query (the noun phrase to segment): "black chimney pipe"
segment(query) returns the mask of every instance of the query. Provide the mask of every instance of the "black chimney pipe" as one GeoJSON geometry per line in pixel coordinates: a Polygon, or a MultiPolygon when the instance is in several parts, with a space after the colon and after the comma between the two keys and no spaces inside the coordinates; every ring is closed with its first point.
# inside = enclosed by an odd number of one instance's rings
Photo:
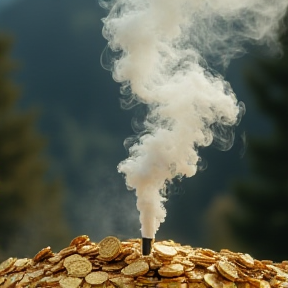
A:
{"type": "Polygon", "coordinates": [[[152,247],[152,243],[153,239],[149,238],[142,237],[142,253],[145,257],[146,256],[150,255],[152,247]]]}

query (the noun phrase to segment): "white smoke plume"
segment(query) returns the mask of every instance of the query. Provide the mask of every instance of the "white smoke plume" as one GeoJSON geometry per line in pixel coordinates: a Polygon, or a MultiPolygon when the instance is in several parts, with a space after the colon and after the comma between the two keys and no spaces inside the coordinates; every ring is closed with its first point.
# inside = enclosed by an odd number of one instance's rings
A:
{"type": "Polygon", "coordinates": [[[124,0],[108,1],[100,0],[101,6],[111,10],[104,20],[103,36],[108,40],[108,50],[115,55],[110,60],[110,67],[115,81],[122,83],[121,92],[125,97],[124,106],[132,106],[137,102],[146,104],[149,111],[143,125],[144,129],[129,150],[129,158],[119,164],[118,170],[126,175],[127,188],[136,190],[137,200],[137,207],[140,213],[141,231],[143,237],[154,238],[155,234],[166,215],[163,194],[165,190],[165,184],[175,177],[191,177],[197,172],[197,164],[201,159],[198,154],[198,147],[209,146],[215,138],[222,146],[223,151],[229,149],[233,143],[233,126],[238,124],[245,108],[243,103],[239,103],[229,84],[213,67],[227,67],[231,59],[242,55],[248,43],[266,44],[272,50],[277,51],[277,32],[280,20],[284,15],[288,5],[288,0],[124,0]],[[225,134],[226,130],[231,133],[225,134]]]}

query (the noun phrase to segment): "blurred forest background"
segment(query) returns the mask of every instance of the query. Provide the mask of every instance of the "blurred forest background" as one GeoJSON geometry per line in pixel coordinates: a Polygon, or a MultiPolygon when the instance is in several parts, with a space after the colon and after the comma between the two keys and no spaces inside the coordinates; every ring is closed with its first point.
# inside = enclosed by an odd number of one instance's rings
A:
{"type": "MultiPolygon", "coordinates": [[[[0,0],[0,261],[10,256],[31,257],[44,247],[50,245],[55,252],[66,246],[73,237],[86,233],[92,240],[98,241],[109,234],[124,238],[140,237],[140,228],[134,194],[126,190],[123,177],[117,173],[116,165],[128,155],[122,144],[125,138],[132,134],[131,121],[134,114],[141,114],[141,106],[131,111],[121,110],[119,102],[119,85],[113,81],[111,74],[100,66],[100,56],[106,44],[101,33],[102,25],[101,18],[105,17],[105,13],[94,0],[17,0],[0,0]]],[[[186,244],[216,249],[226,248],[249,253],[256,258],[278,260],[288,259],[288,56],[288,21],[286,16],[286,31],[283,24],[280,33],[284,49],[282,57],[270,58],[259,48],[254,48],[244,57],[234,60],[225,74],[225,79],[230,82],[239,100],[245,103],[247,111],[241,123],[236,130],[236,142],[229,152],[220,152],[212,146],[201,151],[201,156],[208,162],[208,168],[194,177],[175,184],[166,207],[169,215],[157,234],[157,239],[171,239],[186,244]]]]}

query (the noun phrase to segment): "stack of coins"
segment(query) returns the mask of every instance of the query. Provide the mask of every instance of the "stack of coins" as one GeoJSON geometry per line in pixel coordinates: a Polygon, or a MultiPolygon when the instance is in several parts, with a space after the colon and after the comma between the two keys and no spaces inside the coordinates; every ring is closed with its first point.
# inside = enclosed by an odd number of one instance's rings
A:
{"type": "Polygon", "coordinates": [[[259,261],[244,253],[237,253],[224,249],[218,252],[208,249],[183,246],[172,241],[153,242],[151,254],[142,256],[141,239],[130,239],[122,242],[115,237],[109,236],[98,243],[90,241],[88,236],[84,235],[74,238],[69,246],[54,254],[50,247],[44,248],[31,259],[26,258],[22,259],[10,258],[0,264],[0,288],[49,287],[76,288],[80,287],[87,288],[145,288],[238,288],[288,288],[288,260],[277,264],[267,260],[259,261]]]}

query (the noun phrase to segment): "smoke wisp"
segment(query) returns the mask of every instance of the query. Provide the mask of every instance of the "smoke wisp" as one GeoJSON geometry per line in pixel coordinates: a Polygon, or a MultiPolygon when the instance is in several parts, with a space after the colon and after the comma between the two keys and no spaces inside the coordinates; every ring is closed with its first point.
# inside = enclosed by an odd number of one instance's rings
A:
{"type": "Polygon", "coordinates": [[[288,0],[124,0],[108,1],[100,0],[100,5],[110,10],[108,15],[104,20],[103,36],[108,40],[108,47],[101,58],[108,57],[110,62],[103,65],[112,70],[114,80],[123,84],[120,91],[123,95],[122,106],[128,108],[138,103],[145,103],[149,111],[143,123],[144,129],[129,149],[129,157],[118,165],[118,171],[125,174],[127,187],[136,191],[137,199],[137,207],[140,213],[141,231],[143,237],[154,238],[155,234],[166,215],[163,193],[166,183],[177,177],[192,177],[197,172],[197,164],[201,159],[198,153],[198,147],[209,146],[214,140],[221,149],[227,150],[231,148],[234,138],[233,126],[238,124],[245,110],[244,104],[238,101],[230,86],[214,68],[219,67],[226,68],[231,60],[245,53],[245,46],[249,43],[266,44],[272,51],[279,51],[277,44],[277,32],[280,20],[284,15],[288,5],[288,0]]]}

